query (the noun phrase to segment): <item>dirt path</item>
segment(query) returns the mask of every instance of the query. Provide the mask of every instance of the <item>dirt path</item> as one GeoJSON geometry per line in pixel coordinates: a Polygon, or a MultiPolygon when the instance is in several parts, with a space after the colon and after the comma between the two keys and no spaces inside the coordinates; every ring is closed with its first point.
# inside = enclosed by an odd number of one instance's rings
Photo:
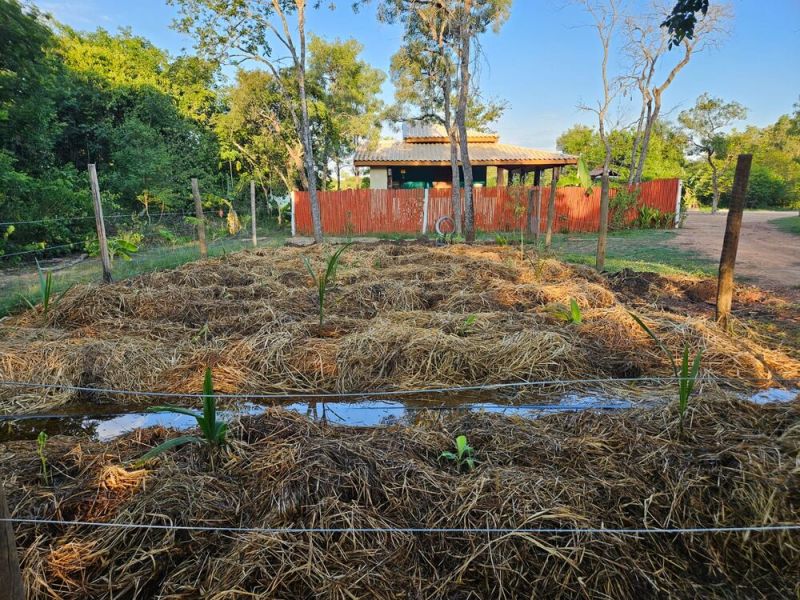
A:
{"type": "MultiPolygon", "coordinates": [[[[746,211],[744,215],[736,266],[736,274],[748,279],[758,285],[769,288],[792,287],[800,286],[800,237],[780,231],[768,221],[791,215],[785,212],[765,211],[746,211]]],[[[716,215],[691,211],[684,226],[672,240],[670,244],[685,250],[693,250],[713,260],[719,260],[724,235],[727,212],[721,212],[716,215]]]]}

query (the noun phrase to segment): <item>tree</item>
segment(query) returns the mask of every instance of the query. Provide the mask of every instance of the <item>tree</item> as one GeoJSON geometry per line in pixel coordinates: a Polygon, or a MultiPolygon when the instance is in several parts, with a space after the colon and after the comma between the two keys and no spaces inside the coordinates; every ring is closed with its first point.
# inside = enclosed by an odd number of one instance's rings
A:
{"type": "Polygon", "coordinates": [[[631,156],[629,183],[641,182],[653,129],[661,114],[664,94],[694,55],[710,47],[716,46],[724,35],[732,13],[728,4],[719,4],[708,9],[693,27],[692,35],[682,37],[680,44],[683,52],[678,61],[664,71],[662,77],[659,69],[674,41],[662,28],[660,23],[667,9],[657,4],[654,12],[626,19],[627,41],[626,50],[632,61],[632,74],[629,79],[634,82],[641,95],[642,106],[636,130],[631,156]]]}
{"type": "Polygon", "coordinates": [[[284,91],[290,97],[296,89],[298,102],[289,104],[290,114],[303,148],[303,162],[308,185],[315,242],[322,243],[323,237],[319,199],[317,193],[317,173],[307,93],[307,52],[306,29],[307,0],[243,0],[229,3],[212,0],[168,0],[170,4],[179,6],[181,17],[177,23],[178,30],[195,36],[199,51],[214,60],[238,65],[246,61],[254,61],[264,66],[282,86],[288,83],[279,73],[281,62],[274,54],[274,47],[282,47],[289,54],[294,76],[284,91]],[[289,21],[290,16],[296,22],[296,39],[289,21]]]}
{"type": "Polygon", "coordinates": [[[364,47],[354,39],[329,42],[313,35],[309,48],[309,65],[308,69],[309,91],[312,107],[312,119],[321,139],[323,175],[327,172],[328,163],[332,162],[336,172],[336,187],[341,190],[341,170],[344,163],[349,162],[358,145],[368,140],[377,140],[380,133],[383,105],[379,95],[386,75],[359,58],[364,47]]]}
{"type": "Polygon", "coordinates": [[[601,45],[601,69],[602,95],[595,106],[584,106],[583,108],[596,114],[598,121],[598,134],[603,146],[603,157],[601,181],[600,220],[596,258],[596,269],[600,271],[604,270],[608,228],[610,184],[609,174],[612,157],[612,147],[608,123],[609,111],[613,101],[619,90],[619,86],[610,78],[608,66],[612,39],[621,17],[620,7],[618,0],[579,0],[591,17],[601,45]]]}
{"type": "Polygon", "coordinates": [[[668,17],[661,23],[661,27],[666,27],[670,38],[669,42],[670,47],[680,45],[684,39],[692,39],[694,34],[697,23],[697,14],[706,15],[709,8],[709,0],[678,0],[668,17]]]}
{"type": "Polygon", "coordinates": [[[471,88],[473,45],[477,45],[477,38],[491,27],[497,32],[510,14],[511,0],[458,0],[456,12],[455,24],[458,29],[457,50],[459,72],[458,101],[455,118],[461,153],[461,161],[464,177],[465,218],[464,229],[467,242],[472,242],[475,238],[473,195],[473,177],[468,144],[468,100],[471,88]]]}
{"type": "Polygon", "coordinates": [[[727,155],[728,139],[725,134],[725,130],[734,122],[746,118],[746,109],[737,102],[726,102],[719,98],[712,97],[707,94],[703,94],[698,98],[694,107],[680,113],[678,118],[681,125],[687,129],[691,137],[691,152],[704,157],[711,170],[713,191],[712,213],[717,213],[719,204],[720,194],[718,157],[723,157],[727,155]]]}
{"type": "MultiPolygon", "coordinates": [[[[458,86],[458,74],[455,67],[457,58],[454,52],[451,34],[450,15],[442,9],[437,10],[437,6],[429,6],[421,9],[407,22],[404,37],[405,43],[392,58],[391,75],[395,90],[396,112],[413,120],[438,124],[445,128],[450,141],[451,189],[451,207],[457,234],[462,234],[461,202],[458,138],[452,105],[458,103],[454,91],[458,86]]],[[[484,129],[499,118],[505,109],[505,104],[498,101],[486,101],[481,98],[480,90],[474,85],[468,99],[467,126],[476,129],[484,129]]]]}

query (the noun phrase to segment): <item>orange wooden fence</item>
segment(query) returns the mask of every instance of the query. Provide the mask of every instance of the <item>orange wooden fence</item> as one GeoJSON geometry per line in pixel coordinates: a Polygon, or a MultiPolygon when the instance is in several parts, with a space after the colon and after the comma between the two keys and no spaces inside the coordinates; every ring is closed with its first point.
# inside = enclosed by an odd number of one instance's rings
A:
{"type": "MultiPolygon", "coordinates": [[[[426,190],[380,190],[360,189],[328,192],[319,192],[323,232],[332,235],[361,235],[375,233],[422,233],[426,190]]],[[[474,193],[475,223],[477,230],[489,232],[504,232],[517,231],[526,224],[529,193],[533,192],[535,200],[538,196],[538,188],[475,188],[474,193]]],[[[577,187],[558,187],[555,208],[554,232],[596,232],[599,227],[600,190],[598,185],[587,197],[584,189],[577,187]]],[[[642,182],[637,206],[644,205],[656,208],[663,213],[675,213],[680,186],[679,179],[642,182]]],[[[426,232],[433,233],[436,221],[443,216],[451,216],[451,191],[447,189],[429,189],[426,232]]],[[[293,192],[293,230],[296,235],[312,235],[312,225],[309,192],[293,192]]],[[[544,187],[541,194],[540,217],[540,231],[545,231],[550,187],[544,187]]],[[[629,209],[625,217],[628,224],[636,218],[637,207],[629,209]]]]}

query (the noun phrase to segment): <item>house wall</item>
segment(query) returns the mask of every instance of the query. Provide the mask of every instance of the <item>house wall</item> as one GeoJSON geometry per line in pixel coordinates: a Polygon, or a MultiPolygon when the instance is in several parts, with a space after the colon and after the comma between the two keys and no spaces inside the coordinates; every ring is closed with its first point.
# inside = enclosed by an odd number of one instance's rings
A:
{"type": "Polygon", "coordinates": [[[386,168],[375,167],[371,167],[369,172],[370,182],[370,189],[388,189],[388,173],[386,168]]]}
{"type": "MultiPolygon", "coordinates": [[[[452,172],[450,166],[398,166],[390,168],[389,187],[396,189],[435,188],[452,188],[452,172]]],[[[476,186],[485,186],[487,177],[487,166],[473,166],[473,178],[476,186]]],[[[460,179],[463,187],[463,172],[460,179]]]]}

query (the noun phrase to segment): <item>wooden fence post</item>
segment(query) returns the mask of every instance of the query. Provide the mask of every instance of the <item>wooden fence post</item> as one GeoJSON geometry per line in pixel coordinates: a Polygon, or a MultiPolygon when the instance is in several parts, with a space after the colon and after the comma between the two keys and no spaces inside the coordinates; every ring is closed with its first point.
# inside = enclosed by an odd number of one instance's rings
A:
{"type": "Polygon", "coordinates": [[[198,221],[198,237],[200,253],[201,258],[207,258],[208,254],[206,239],[205,223],[202,206],[201,196],[200,196],[198,180],[197,178],[191,178],[191,184],[194,201],[196,217],[198,221]]]}
{"type": "Polygon", "coordinates": [[[99,248],[103,272],[103,282],[108,283],[112,282],[111,262],[106,233],[98,180],[95,164],[89,164],[88,169],[92,194],[99,248]]]}
{"type": "Polygon", "coordinates": [[[16,546],[15,537],[12,523],[5,519],[10,519],[10,512],[7,505],[4,489],[4,484],[0,482],[0,519],[4,519],[0,524],[0,600],[25,600],[22,575],[20,568],[16,546]]]}
{"type": "Polygon", "coordinates": [[[557,194],[557,186],[560,175],[561,167],[555,167],[552,171],[552,177],[551,188],[548,202],[546,231],[545,242],[545,248],[548,249],[551,247],[555,213],[555,205],[557,194]]]}
{"type": "Polygon", "coordinates": [[[729,329],[729,320],[732,302],[732,297],[734,281],[734,270],[738,248],[739,238],[752,159],[752,154],[743,154],[738,157],[726,226],[720,262],[718,282],[716,313],[716,322],[725,329],[729,329]]]}
{"type": "Polygon", "coordinates": [[[677,229],[680,227],[681,215],[681,208],[682,186],[682,180],[678,178],[678,186],[675,207],[675,217],[674,228],[677,229]]]}
{"type": "Polygon", "coordinates": [[[257,248],[258,244],[257,233],[256,208],[256,200],[255,181],[251,179],[250,186],[250,196],[252,227],[252,243],[254,248],[257,248]]]}
{"type": "Polygon", "coordinates": [[[291,194],[290,206],[291,210],[290,212],[291,224],[291,233],[292,237],[296,237],[296,192],[292,189],[291,194]]]}

